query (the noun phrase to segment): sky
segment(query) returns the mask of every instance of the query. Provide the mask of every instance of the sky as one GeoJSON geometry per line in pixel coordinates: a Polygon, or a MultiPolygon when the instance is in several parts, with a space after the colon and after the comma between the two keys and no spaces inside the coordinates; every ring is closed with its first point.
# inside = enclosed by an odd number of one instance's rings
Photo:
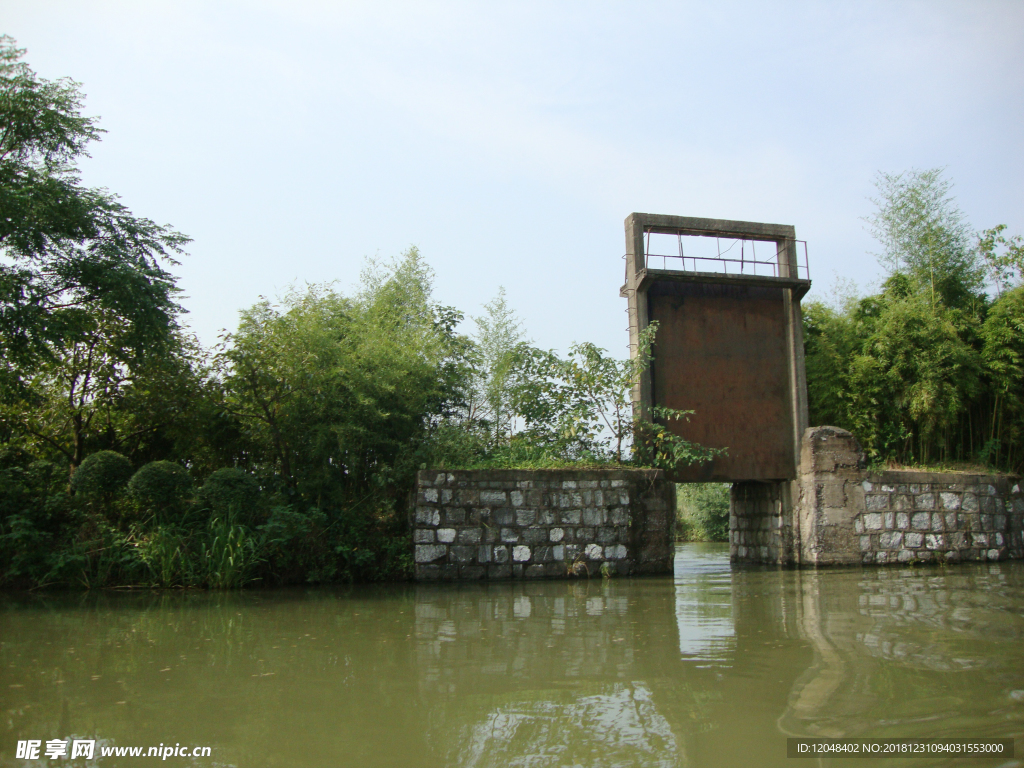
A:
{"type": "Polygon", "coordinates": [[[807,244],[814,297],[828,299],[839,278],[868,291],[881,275],[863,218],[872,214],[875,174],[942,167],[963,212],[977,230],[1005,223],[1010,234],[1024,233],[1024,2],[553,2],[368,2],[0,0],[0,32],[13,36],[40,77],[73,77],[87,96],[85,113],[99,116],[107,133],[82,166],[84,182],[115,191],[135,214],[168,224],[194,239],[175,272],[184,291],[185,321],[207,345],[237,325],[238,310],[297,285],[335,281],[339,290],[352,291],[368,256],[390,260],[415,244],[435,271],[435,297],[472,317],[503,287],[535,345],[564,350],[573,342],[591,341],[621,356],[627,355],[626,301],[618,296],[624,273],[624,219],[632,211],[789,224],[807,244]]]}

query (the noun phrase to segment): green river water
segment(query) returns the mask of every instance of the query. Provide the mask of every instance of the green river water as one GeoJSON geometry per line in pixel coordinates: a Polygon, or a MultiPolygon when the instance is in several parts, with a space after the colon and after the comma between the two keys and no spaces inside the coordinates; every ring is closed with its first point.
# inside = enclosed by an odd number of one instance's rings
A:
{"type": "Polygon", "coordinates": [[[47,765],[16,758],[19,740],[90,739],[97,743],[93,760],[50,760],[49,765],[175,765],[259,767],[417,766],[748,766],[1024,765],[1024,741],[1017,740],[1018,758],[795,759],[786,757],[786,737],[1017,738],[1024,734],[1024,562],[936,567],[799,571],[730,566],[725,545],[680,545],[674,577],[570,582],[367,586],[231,593],[173,592],[6,595],[0,598],[0,766],[47,765]],[[210,757],[100,757],[100,748],[162,745],[210,746],[210,757]]]}

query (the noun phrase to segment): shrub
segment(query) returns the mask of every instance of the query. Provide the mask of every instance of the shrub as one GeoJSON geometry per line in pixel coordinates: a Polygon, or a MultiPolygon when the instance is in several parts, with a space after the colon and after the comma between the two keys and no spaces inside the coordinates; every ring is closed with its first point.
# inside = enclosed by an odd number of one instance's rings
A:
{"type": "Polygon", "coordinates": [[[166,519],[167,515],[180,516],[191,497],[193,490],[193,483],[189,473],[181,466],[171,461],[155,461],[142,466],[131,478],[128,484],[129,491],[133,499],[143,507],[166,519]]]}
{"type": "Polygon", "coordinates": [[[113,451],[105,450],[88,455],[72,476],[70,485],[73,492],[89,497],[110,497],[122,490],[132,477],[132,465],[126,457],[113,451]]]}
{"type": "Polygon", "coordinates": [[[210,510],[214,515],[225,516],[229,515],[240,521],[251,521],[256,517],[255,510],[258,503],[260,491],[259,485],[253,476],[237,468],[222,468],[212,473],[198,492],[198,503],[202,508],[210,510]]]}
{"type": "Polygon", "coordinates": [[[726,484],[713,483],[677,485],[677,507],[678,525],[682,538],[701,541],[728,541],[729,531],[730,486],[726,484]]]}

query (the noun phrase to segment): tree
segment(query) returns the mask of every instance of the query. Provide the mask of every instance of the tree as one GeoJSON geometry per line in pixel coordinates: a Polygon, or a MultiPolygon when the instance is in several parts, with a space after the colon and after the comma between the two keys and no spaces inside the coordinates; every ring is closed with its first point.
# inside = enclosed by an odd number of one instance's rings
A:
{"type": "Polygon", "coordinates": [[[258,449],[252,458],[255,469],[279,476],[289,491],[319,505],[400,491],[411,478],[416,452],[434,421],[464,396],[464,369],[458,361],[463,347],[453,330],[458,318],[448,308],[436,306],[431,297],[431,273],[413,248],[389,268],[373,265],[363,273],[362,284],[356,296],[348,298],[323,285],[287,294],[279,307],[265,300],[243,313],[239,330],[226,338],[221,360],[229,411],[241,421],[248,440],[258,449]]]}
{"type": "Polygon", "coordinates": [[[164,268],[189,239],[170,228],[135,216],[107,190],[82,186],[76,162],[87,155],[87,145],[101,137],[95,118],[82,116],[83,97],[76,82],[65,78],[53,82],[38,77],[22,59],[24,53],[9,36],[0,37],[0,212],[0,356],[5,361],[0,371],[8,385],[21,383],[22,374],[40,361],[60,354],[94,324],[97,313],[118,318],[125,325],[121,343],[135,355],[163,345],[180,309],[174,302],[174,279],[164,268]]]}
{"type": "Polygon", "coordinates": [[[651,409],[654,423],[636,417],[630,394],[640,375],[650,364],[657,323],[652,323],[641,333],[636,356],[622,361],[609,357],[606,351],[588,343],[573,345],[566,360],[549,351],[522,349],[517,359],[521,370],[513,395],[514,406],[526,423],[524,438],[565,460],[587,460],[625,462],[628,450],[632,452],[631,460],[640,465],[672,470],[681,465],[703,462],[723,453],[726,449],[709,449],[681,438],[667,427],[669,421],[686,419],[692,412],[656,406],[651,409]]]}
{"type": "Polygon", "coordinates": [[[479,357],[479,365],[473,388],[473,407],[469,416],[471,420],[479,418],[486,422],[493,441],[499,442],[513,431],[514,412],[511,401],[519,345],[531,343],[523,337],[522,325],[512,308],[508,305],[504,287],[500,287],[497,296],[484,306],[485,312],[483,316],[474,318],[477,330],[473,337],[479,357]]]}
{"type": "Polygon", "coordinates": [[[1005,288],[1020,284],[1024,276],[1024,239],[1019,235],[1008,238],[1003,235],[1007,225],[999,225],[978,234],[977,249],[983,261],[987,274],[995,286],[997,296],[1002,294],[1005,288]]]}
{"type": "Polygon", "coordinates": [[[979,263],[976,249],[972,247],[970,226],[950,194],[951,183],[943,178],[941,168],[895,174],[879,173],[874,182],[880,196],[873,200],[878,210],[867,220],[870,230],[883,246],[884,250],[879,259],[892,275],[907,274],[913,282],[916,290],[926,290],[932,307],[941,301],[948,307],[965,308],[976,304],[983,285],[983,271],[979,263]]]}

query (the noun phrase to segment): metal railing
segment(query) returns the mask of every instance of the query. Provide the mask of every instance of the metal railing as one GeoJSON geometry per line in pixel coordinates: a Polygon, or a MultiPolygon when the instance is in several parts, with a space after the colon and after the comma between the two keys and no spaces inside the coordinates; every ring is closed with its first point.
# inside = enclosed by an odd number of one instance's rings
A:
{"type": "Polygon", "coordinates": [[[771,241],[728,238],[731,243],[723,252],[721,238],[715,237],[718,253],[714,256],[706,256],[686,254],[682,235],[677,235],[678,253],[670,254],[650,253],[650,231],[646,231],[644,238],[644,268],[658,269],[656,259],[662,259],[661,269],[670,269],[668,259],[681,261],[680,271],[707,272],[742,275],[779,277],[781,269],[778,259],[778,243],[793,243],[797,248],[797,274],[788,276],[809,280],[809,262],[806,240],[789,240],[771,241]],[[759,258],[755,248],[759,242],[763,252],[770,249],[770,256],[759,258]],[[799,245],[803,246],[803,264],[799,259],[799,245]],[[739,254],[734,253],[738,244],[739,254]],[[692,265],[692,269],[688,269],[688,263],[692,265]]]}

